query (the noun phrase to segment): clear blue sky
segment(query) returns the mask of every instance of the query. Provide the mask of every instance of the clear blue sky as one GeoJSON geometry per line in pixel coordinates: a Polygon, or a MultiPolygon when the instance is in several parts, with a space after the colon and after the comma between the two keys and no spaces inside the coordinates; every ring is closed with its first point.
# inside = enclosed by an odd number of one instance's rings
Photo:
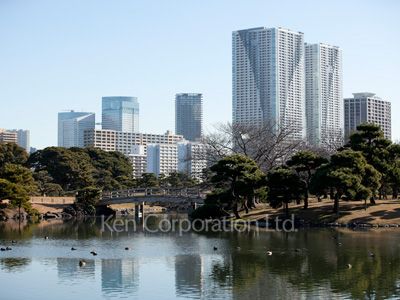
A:
{"type": "Polygon", "coordinates": [[[340,46],[343,50],[344,84],[344,97],[351,96],[351,92],[370,91],[392,101],[392,123],[394,140],[400,139],[400,101],[399,97],[400,69],[400,0],[360,1],[319,1],[183,0],[136,1],[132,0],[0,0],[0,128],[25,128],[31,130],[31,145],[39,148],[57,144],[57,112],[72,109],[96,112],[99,121],[102,96],[111,95],[138,96],[140,104],[140,131],[161,133],[168,129],[174,129],[174,94],[180,92],[200,92],[204,94],[204,113],[206,126],[231,120],[231,31],[258,26],[275,27],[284,27],[304,32],[306,42],[323,42],[340,46]]]}

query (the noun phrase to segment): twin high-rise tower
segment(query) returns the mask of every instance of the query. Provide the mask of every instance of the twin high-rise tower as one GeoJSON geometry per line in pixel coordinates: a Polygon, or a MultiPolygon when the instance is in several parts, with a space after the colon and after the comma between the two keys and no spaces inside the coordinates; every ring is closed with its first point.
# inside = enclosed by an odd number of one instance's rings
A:
{"type": "Polygon", "coordinates": [[[269,28],[260,27],[233,32],[232,40],[233,64],[232,68],[233,74],[233,123],[257,125],[268,123],[276,124],[285,127],[293,128],[293,138],[301,138],[305,137],[304,82],[304,40],[303,33],[279,28],[269,28]]]}
{"type": "Polygon", "coordinates": [[[341,49],[338,47],[319,43],[321,44],[305,44],[305,92],[306,114],[306,129],[308,142],[313,145],[327,146],[333,142],[343,140],[343,106],[342,83],[342,56],[341,49]]]}
{"type": "Polygon", "coordinates": [[[253,125],[274,124],[284,129],[290,129],[292,139],[303,139],[307,137],[310,144],[321,145],[329,134],[336,134],[343,135],[341,50],[337,47],[323,44],[305,45],[303,33],[281,28],[269,28],[259,27],[244,30],[234,31],[232,37],[233,123],[253,125]]]}

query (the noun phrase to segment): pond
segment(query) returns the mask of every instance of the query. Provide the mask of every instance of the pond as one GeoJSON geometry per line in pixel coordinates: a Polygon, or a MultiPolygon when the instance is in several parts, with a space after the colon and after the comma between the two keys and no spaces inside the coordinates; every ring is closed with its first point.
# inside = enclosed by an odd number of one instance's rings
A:
{"type": "MultiPolygon", "coordinates": [[[[28,225],[0,222],[0,247],[10,246],[12,250],[0,252],[0,275],[1,299],[155,299],[328,299],[333,298],[366,299],[400,298],[400,230],[379,229],[366,231],[356,231],[349,229],[302,229],[295,232],[272,231],[251,229],[244,232],[150,232],[138,227],[129,226],[123,232],[114,232],[105,227],[99,218],[85,221],[54,221],[28,225]],[[83,259],[86,265],[78,266],[83,259]],[[90,251],[95,251],[97,255],[92,255],[90,251]]],[[[159,215],[159,219],[170,219],[183,217],[159,215]]]]}

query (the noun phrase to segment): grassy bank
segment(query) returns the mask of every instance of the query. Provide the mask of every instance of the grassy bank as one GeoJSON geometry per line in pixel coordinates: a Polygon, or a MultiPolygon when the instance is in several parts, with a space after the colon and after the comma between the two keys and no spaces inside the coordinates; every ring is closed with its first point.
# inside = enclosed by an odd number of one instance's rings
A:
{"type": "MultiPolygon", "coordinates": [[[[370,205],[364,206],[364,203],[359,201],[340,201],[340,213],[335,215],[332,211],[334,201],[326,200],[319,202],[315,199],[311,199],[307,210],[303,210],[303,205],[292,204],[289,208],[289,213],[294,214],[297,219],[301,219],[308,223],[318,224],[329,223],[339,223],[343,224],[356,223],[361,223],[377,225],[396,224],[400,224],[400,200],[377,200],[375,205],[370,205]]],[[[268,215],[270,219],[275,217],[284,215],[283,209],[275,209],[271,208],[266,204],[262,204],[256,209],[252,210],[247,214],[241,213],[242,218],[248,220],[259,220],[268,215]]]]}

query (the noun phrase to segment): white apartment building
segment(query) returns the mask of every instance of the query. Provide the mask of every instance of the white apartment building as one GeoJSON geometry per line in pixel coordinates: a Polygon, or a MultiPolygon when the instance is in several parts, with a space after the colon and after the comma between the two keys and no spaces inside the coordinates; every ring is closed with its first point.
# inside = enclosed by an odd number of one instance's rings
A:
{"type": "Polygon", "coordinates": [[[232,73],[233,95],[232,103],[233,123],[256,125],[271,123],[293,130],[291,137],[295,139],[303,139],[306,133],[305,128],[305,94],[304,71],[304,37],[303,33],[281,28],[269,28],[260,27],[236,31],[232,32],[232,73]]]}
{"type": "Polygon", "coordinates": [[[157,175],[163,174],[166,176],[174,172],[178,172],[178,149],[177,144],[147,144],[147,173],[153,173],[157,175]]]}
{"type": "Polygon", "coordinates": [[[320,43],[318,44],[305,44],[305,85],[307,140],[312,145],[324,147],[333,142],[341,144],[343,139],[344,130],[343,119],[342,72],[342,50],[338,47],[320,43]]]}
{"type": "Polygon", "coordinates": [[[358,125],[364,123],[373,123],[380,126],[386,139],[391,139],[391,102],[384,100],[372,93],[366,92],[360,93],[353,93],[353,98],[344,98],[344,119],[345,139],[347,140],[351,134],[355,131],[358,125]]]}
{"type": "Polygon", "coordinates": [[[95,129],[95,114],[88,112],[79,112],[72,111],[68,112],[60,112],[58,115],[58,146],[67,148],[72,147],[84,147],[84,134],[85,130],[91,129],[95,129]]]}
{"type": "Polygon", "coordinates": [[[136,178],[140,178],[144,172],[145,174],[147,170],[147,156],[145,152],[146,146],[144,145],[133,145],[132,148],[131,152],[128,156],[133,168],[133,177],[136,178]]]}
{"type": "Polygon", "coordinates": [[[200,180],[202,180],[203,176],[203,171],[207,166],[207,156],[206,145],[201,143],[191,142],[179,142],[178,145],[178,170],[180,173],[184,173],[193,178],[200,180]]]}
{"type": "MultiPolygon", "coordinates": [[[[84,147],[92,147],[99,148],[106,151],[118,151],[128,155],[132,153],[132,147],[135,145],[160,144],[175,144],[183,139],[183,135],[176,135],[169,131],[164,134],[152,134],[140,133],[124,132],[112,130],[98,129],[93,129],[89,130],[86,130],[84,134],[84,147]]],[[[146,146],[144,149],[146,155],[146,146]]]]}

